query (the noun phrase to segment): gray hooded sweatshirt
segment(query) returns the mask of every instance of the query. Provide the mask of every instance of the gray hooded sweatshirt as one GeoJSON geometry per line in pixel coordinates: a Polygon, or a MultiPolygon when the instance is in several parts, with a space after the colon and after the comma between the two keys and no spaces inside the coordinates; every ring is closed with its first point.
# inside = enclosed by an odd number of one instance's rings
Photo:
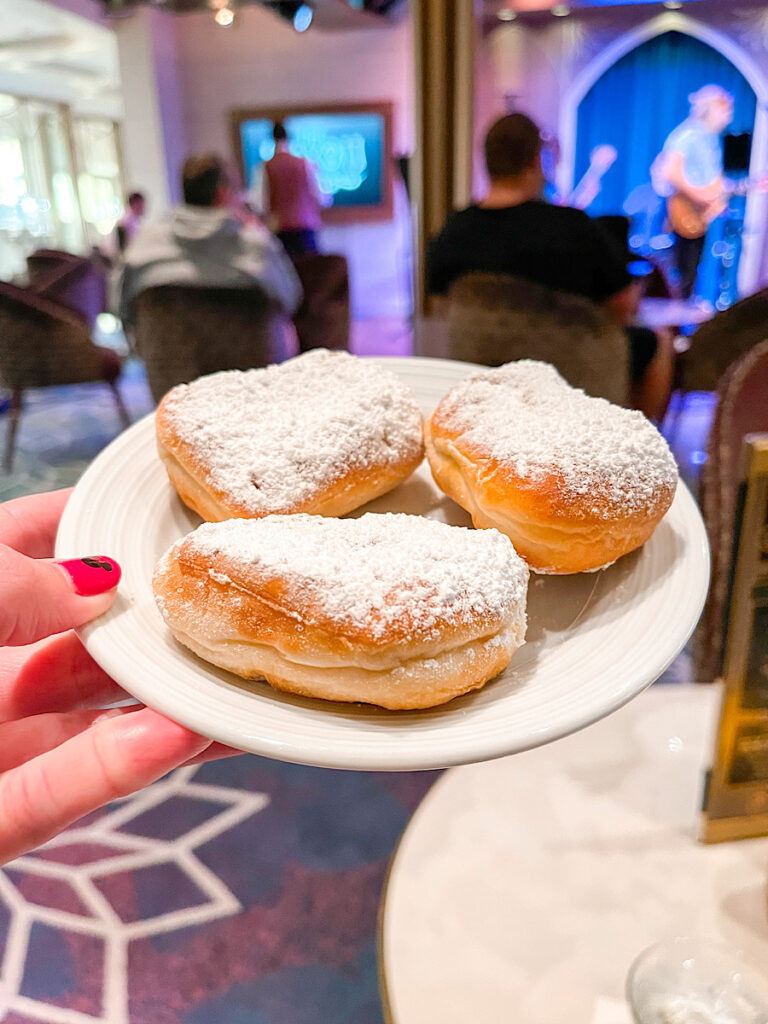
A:
{"type": "Polygon", "coordinates": [[[156,285],[185,284],[215,287],[251,287],[257,284],[291,316],[301,300],[302,291],[297,275],[280,242],[267,229],[254,225],[245,225],[223,208],[181,206],[142,226],[125,253],[125,262],[120,289],[120,317],[130,324],[133,300],[143,291],[156,285]]]}

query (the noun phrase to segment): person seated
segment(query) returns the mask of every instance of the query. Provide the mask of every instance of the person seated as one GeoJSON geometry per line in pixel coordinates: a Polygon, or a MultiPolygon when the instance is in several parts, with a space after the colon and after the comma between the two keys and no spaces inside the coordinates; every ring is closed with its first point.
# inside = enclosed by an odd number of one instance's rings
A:
{"type": "Polygon", "coordinates": [[[126,210],[116,226],[116,240],[118,253],[123,253],[135,236],[146,212],[146,197],[140,192],[135,191],[128,196],[126,202],[126,210]]]}
{"type": "Polygon", "coordinates": [[[131,324],[133,302],[140,293],[149,288],[162,285],[183,284],[212,287],[247,287],[259,285],[289,318],[297,310],[302,293],[298,277],[280,242],[254,217],[236,205],[237,194],[225,164],[217,155],[190,156],[184,163],[182,174],[183,205],[155,220],[142,225],[126,251],[120,290],[120,316],[124,323],[131,324]]]}
{"type": "Polygon", "coordinates": [[[629,324],[636,316],[641,289],[628,272],[626,254],[600,226],[580,210],[548,204],[541,197],[545,182],[542,166],[542,141],[537,124],[520,112],[501,117],[490,127],[485,140],[485,159],[491,187],[483,200],[450,216],[442,231],[428,245],[426,255],[426,286],[429,294],[446,295],[454,281],[471,272],[499,273],[526,279],[556,290],[581,295],[604,307],[624,328],[628,336],[633,404],[651,418],[660,417],[667,403],[671,383],[672,339],[629,324]]]}

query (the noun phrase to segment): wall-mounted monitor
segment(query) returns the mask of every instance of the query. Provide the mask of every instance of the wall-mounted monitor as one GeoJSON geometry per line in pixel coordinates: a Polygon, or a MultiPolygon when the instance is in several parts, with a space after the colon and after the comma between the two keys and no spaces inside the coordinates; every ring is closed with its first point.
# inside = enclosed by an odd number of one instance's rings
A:
{"type": "Polygon", "coordinates": [[[362,104],[329,104],[316,107],[282,107],[240,109],[232,112],[233,143],[240,162],[246,188],[255,181],[259,167],[273,156],[272,129],[276,121],[282,121],[288,134],[290,151],[309,160],[315,167],[320,188],[328,200],[322,217],[327,224],[339,224],[390,220],[392,216],[392,103],[366,103],[362,104]]]}

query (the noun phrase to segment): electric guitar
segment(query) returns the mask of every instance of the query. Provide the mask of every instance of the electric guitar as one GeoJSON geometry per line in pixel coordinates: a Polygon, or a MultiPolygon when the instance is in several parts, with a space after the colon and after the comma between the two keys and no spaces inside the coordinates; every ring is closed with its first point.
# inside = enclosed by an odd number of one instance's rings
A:
{"type": "Polygon", "coordinates": [[[703,237],[712,221],[727,209],[729,200],[732,195],[743,195],[753,189],[764,191],[768,188],[768,177],[750,178],[736,182],[729,182],[723,178],[721,190],[714,198],[706,201],[698,201],[676,190],[669,181],[666,174],[667,154],[661,152],[651,167],[652,186],[657,195],[666,199],[668,218],[671,230],[685,239],[697,239],[703,237]]]}
{"type": "Polygon", "coordinates": [[[562,204],[579,209],[586,209],[594,200],[600,192],[602,179],[605,174],[616,161],[618,154],[616,148],[609,144],[603,144],[594,148],[590,155],[590,163],[589,167],[579,182],[562,204]]]}
{"type": "Polygon", "coordinates": [[[736,183],[723,182],[722,192],[713,199],[705,202],[699,202],[680,192],[673,192],[667,199],[667,209],[670,226],[675,233],[686,239],[697,239],[703,237],[712,221],[727,209],[729,200],[732,195],[743,195],[752,189],[765,190],[768,185],[768,178],[754,179],[750,178],[736,183]]]}

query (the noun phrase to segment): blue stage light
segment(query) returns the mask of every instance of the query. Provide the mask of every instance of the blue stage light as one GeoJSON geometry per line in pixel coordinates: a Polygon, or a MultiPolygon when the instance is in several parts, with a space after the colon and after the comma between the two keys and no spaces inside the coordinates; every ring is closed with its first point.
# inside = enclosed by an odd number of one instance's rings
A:
{"type": "Polygon", "coordinates": [[[653,271],[653,266],[647,261],[639,259],[628,262],[627,269],[631,276],[636,277],[648,277],[653,271]]]}
{"type": "Polygon", "coordinates": [[[305,32],[310,26],[312,22],[314,13],[312,7],[307,4],[301,4],[297,9],[293,18],[293,26],[297,32],[305,32]]]}

